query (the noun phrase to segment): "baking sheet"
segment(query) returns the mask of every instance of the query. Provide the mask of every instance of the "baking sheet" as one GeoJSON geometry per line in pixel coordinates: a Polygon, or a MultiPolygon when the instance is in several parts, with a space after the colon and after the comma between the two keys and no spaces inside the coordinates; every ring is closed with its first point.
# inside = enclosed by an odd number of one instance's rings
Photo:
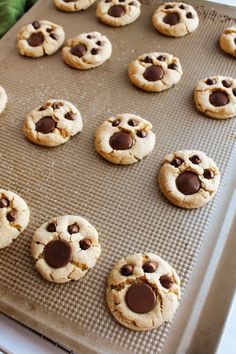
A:
{"type": "MultiPolygon", "coordinates": [[[[157,33],[151,23],[151,15],[161,1],[145,2],[142,7],[142,15],[136,22],[123,28],[112,28],[98,22],[95,15],[95,4],[83,13],[67,14],[56,10],[50,1],[42,0],[0,42],[0,84],[6,88],[9,99],[8,107],[1,117],[0,132],[1,155],[0,164],[1,187],[15,191],[24,197],[30,206],[31,218],[29,227],[9,248],[0,251],[0,309],[41,332],[75,350],[86,353],[98,352],[159,353],[167,340],[170,324],[165,324],[159,329],[144,333],[136,333],[119,326],[110,315],[105,304],[104,293],[106,278],[115,261],[126,254],[141,251],[152,251],[158,253],[176,269],[181,277],[183,294],[194,266],[198,268],[199,251],[208,231],[215,222],[214,211],[221,205],[222,195],[229,187],[226,182],[234,168],[231,164],[235,142],[235,120],[217,121],[205,118],[194,107],[192,95],[197,80],[213,74],[235,76],[235,60],[222,52],[217,45],[219,36],[225,27],[236,22],[236,9],[195,1],[188,2],[197,7],[200,18],[200,25],[197,31],[180,39],[167,38],[157,33]],[[102,244],[102,254],[95,268],[89,272],[83,280],[63,285],[47,284],[34,270],[30,252],[30,242],[33,231],[42,223],[54,215],[78,213],[89,220],[98,230],[102,244]],[[15,36],[20,26],[38,19],[47,19],[63,25],[68,38],[85,31],[99,30],[111,39],[113,46],[112,59],[97,69],[82,72],[71,69],[63,64],[60,53],[35,60],[21,57],[15,50],[15,36]],[[157,184],[157,174],[164,155],[178,149],[196,149],[202,150],[216,161],[222,173],[222,179],[219,191],[213,201],[200,210],[183,210],[170,205],[161,194],[157,184]],[[150,120],[157,135],[156,147],[149,157],[133,166],[115,166],[98,157],[94,148],[94,134],[97,127],[108,116],[124,112],[134,113],[150,120]],[[32,144],[25,139],[22,133],[23,120],[26,113],[49,98],[67,99],[76,104],[80,110],[84,121],[84,131],[64,145],[53,149],[46,149],[32,144]],[[127,65],[134,58],[143,53],[152,51],[170,52],[180,58],[184,73],[179,85],[167,91],[159,94],[146,93],[132,86],[127,76],[127,65]]],[[[180,307],[185,305],[183,296],[180,307]]]]}

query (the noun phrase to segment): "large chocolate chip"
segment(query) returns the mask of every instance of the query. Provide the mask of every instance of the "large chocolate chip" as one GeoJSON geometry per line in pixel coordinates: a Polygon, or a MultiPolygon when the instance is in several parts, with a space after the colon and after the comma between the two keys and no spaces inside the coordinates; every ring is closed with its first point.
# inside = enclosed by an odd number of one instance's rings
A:
{"type": "Polygon", "coordinates": [[[67,112],[64,117],[67,119],[72,121],[76,119],[76,114],[75,114],[71,112],[67,112]]]}
{"type": "Polygon", "coordinates": [[[65,266],[69,263],[71,256],[72,251],[70,245],[67,241],[60,239],[56,240],[54,240],[50,242],[45,246],[44,255],[45,260],[49,266],[53,267],[54,268],[60,268],[65,266]]]}
{"type": "Polygon", "coordinates": [[[215,80],[208,78],[206,81],[207,86],[208,85],[212,85],[215,84],[215,80]]]}
{"type": "Polygon", "coordinates": [[[43,43],[45,38],[44,37],[43,33],[39,32],[35,32],[37,33],[32,33],[30,37],[29,37],[27,41],[28,41],[28,43],[31,47],[35,47],[39,46],[43,43]]]}
{"type": "Polygon", "coordinates": [[[109,15],[116,18],[123,16],[125,14],[125,10],[124,6],[120,5],[114,5],[110,7],[108,11],[108,15],[109,15]]]}
{"type": "Polygon", "coordinates": [[[177,168],[178,167],[183,163],[183,160],[179,158],[176,158],[172,160],[170,164],[175,167],[177,168]]]}
{"type": "Polygon", "coordinates": [[[87,47],[86,46],[82,44],[79,44],[71,48],[70,53],[71,51],[71,54],[76,56],[80,58],[81,57],[85,55],[87,51],[87,47]]]}
{"type": "Polygon", "coordinates": [[[48,116],[45,117],[39,120],[36,124],[36,131],[37,131],[43,134],[47,134],[53,132],[53,131],[56,127],[56,122],[54,121],[52,117],[48,116]]]}
{"type": "Polygon", "coordinates": [[[138,121],[134,119],[130,119],[128,122],[129,125],[134,127],[135,126],[139,125],[138,124],[138,121]]]}
{"type": "Polygon", "coordinates": [[[172,279],[167,275],[162,275],[164,276],[161,276],[159,280],[162,286],[167,289],[170,289],[173,283],[172,279]]]}
{"type": "Polygon", "coordinates": [[[168,65],[168,68],[172,70],[177,70],[178,68],[178,66],[174,63],[172,63],[168,65]]]}
{"type": "Polygon", "coordinates": [[[120,269],[120,273],[124,276],[129,276],[133,274],[134,267],[132,267],[134,266],[130,264],[126,264],[120,269]]]}
{"type": "Polygon", "coordinates": [[[32,25],[35,29],[39,29],[40,28],[40,24],[39,21],[34,21],[32,24],[32,25]]]}
{"type": "Polygon", "coordinates": [[[56,224],[54,223],[49,223],[46,228],[47,231],[50,232],[56,232],[56,224]]]}
{"type": "Polygon", "coordinates": [[[0,199],[0,208],[7,208],[8,207],[10,203],[8,199],[3,197],[3,198],[0,199]]]}
{"type": "Polygon", "coordinates": [[[205,169],[203,174],[204,178],[209,179],[213,179],[214,178],[214,174],[211,170],[207,169],[205,169]]]}
{"type": "Polygon", "coordinates": [[[227,88],[231,87],[231,83],[229,81],[225,80],[222,81],[223,86],[227,88]]]}
{"type": "Polygon", "coordinates": [[[80,229],[78,225],[75,223],[70,225],[69,225],[67,230],[68,230],[69,233],[72,234],[78,233],[80,229]]]}
{"type": "Polygon", "coordinates": [[[193,14],[190,12],[189,11],[186,15],[187,18],[192,19],[193,18],[193,14]]]}
{"type": "Polygon", "coordinates": [[[184,194],[186,195],[190,195],[194,194],[198,192],[201,186],[200,183],[198,176],[194,173],[189,171],[185,171],[180,174],[179,175],[176,179],[176,185],[179,191],[184,194]]]}
{"type": "Polygon", "coordinates": [[[151,57],[147,56],[146,56],[143,61],[146,63],[153,63],[153,61],[151,57]]]}
{"type": "Polygon", "coordinates": [[[137,134],[138,137],[143,138],[147,136],[147,133],[143,130],[138,130],[136,134],[137,134]]]}
{"type": "Polygon", "coordinates": [[[129,133],[124,131],[120,131],[112,135],[112,136],[110,139],[110,146],[115,150],[126,150],[131,148],[133,144],[132,138],[130,134],[129,133]]]}
{"type": "Polygon", "coordinates": [[[159,265],[155,262],[153,261],[149,261],[143,264],[143,268],[144,272],[151,273],[155,272],[158,266],[159,265]]]}
{"type": "Polygon", "coordinates": [[[112,126],[115,127],[119,125],[121,121],[118,119],[116,119],[116,120],[112,122],[112,126]]]}
{"type": "Polygon", "coordinates": [[[90,239],[86,238],[82,239],[79,243],[80,243],[80,247],[82,250],[86,250],[91,247],[92,243],[92,241],[90,239]]]}
{"type": "Polygon", "coordinates": [[[201,162],[200,158],[196,155],[194,155],[190,157],[189,160],[194,164],[199,164],[201,162]]]}
{"type": "Polygon", "coordinates": [[[144,78],[148,81],[157,81],[162,79],[164,75],[164,72],[161,66],[155,65],[153,65],[146,68],[144,74],[143,73],[144,78]]]}
{"type": "Polygon", "coordinates": [[[229,101],[227,93],[226,93],[222,91],[215,91],[211,93],[209,97],[209,100],[212,105],[216,107],[223,106],[225,106],[229,101]]]}
{"type": "Polygon", "coordinates": [[[151,286],[145,283],[137,283],[130,286],[126,294],[125,301],[130,310],[136,313],[140,313],[141,314],[150,312],[154,307],[156,303],[156,295],[154,291],[151,286]]]}
{"type": "Polygon", "coordinates": [[[174,13],[170,13],[166,14],[164,18],[163,17],[163,22],[170,25],[171,26],[178,24],[180,20],[178,13],[172,12],[174,13]]]}
{"type": "Polygon", "coordinates": [[[16,220],[18,213],[19,212],[15,209],[13,209],[9,211],[6,215],[8,221],[10,222],[14,222],[16,220]]]}

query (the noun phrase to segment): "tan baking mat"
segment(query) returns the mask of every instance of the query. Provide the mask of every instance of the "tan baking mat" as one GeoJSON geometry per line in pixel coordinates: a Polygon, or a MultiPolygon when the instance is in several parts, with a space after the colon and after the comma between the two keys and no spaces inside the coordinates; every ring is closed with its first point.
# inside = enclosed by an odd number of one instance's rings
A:
{"type": "Polygon", "coordinates": [[[221,51],[218,46],[218,38],[223,29],[236,21],[236,9],[215,5],[197,0],[190,2],[196,6],[200,17],[200,27],[192,34],[179,39],[168,38],[158,34],[151,24],[151,15],[161,1],[143,3],[141,16],[134,24],[121,28],[106,27],[95,19],[95,4],[85,12],[70,14],[57,11],[49,0],[41,0],[0,43],[0,84],[5,87],[9,97],[8,107],[0,120],[0,174],[1,188],[13,190],[23,196],[30,206],[31,218],[29,228],[8,248],[0,251],[0,288],[5,297],[1,299],[1,311],[12,313],[5,304],[12,296],[15,300],[15,317],[31,325],[45,334],[55,332],[54,338],[62,341],[66,332],[70,336],[73,349],[79,349],[80,335],[91,336],[96,349],[101,348],[101,343],[131,353],[159,353],[166,338],[170,325],[164,325],[159,329],[144,333],[137,333],[124,328],[116,323],[110,315],[103,300],[106,278],[115,261],[124,255],[139,251],[155,251],[175,267],[181,278],[184,292],[192,267],[196,263],[199,249],[208,228],[214,222],[213,211],[220,203],[227,175],[236,166],[231,166],[231,157],[235,140],[235,130],[236,119],[225,121],[210,120],[198,113],[193,104],[192,93],[197,80],[213,74],[235,75],[235,60],[221,51]],[[48,284],[35,272],[30,254],[30,241],[33,230],[52,216],[69,213],[80,214],[86,218],[98,229],[102,246],[102,255],[95,268],[89,272],[83,280],[62,285],[48,284]],[[35,60],[21,57],[15,50],[15,35],[20,26],[37,19],[48,19],[63,25],[67,38],[84,31],[99,30],[111,39],[113,46],[112,58],[99,68],[82,72],[68,68],[62,62],[60,52],[52,56],[35,60]],[[203,150],[217,162],[223,177],[220,189],[215,199],[202,209],[190,211],[179,209],[169,204],[160,193],[156,180],[159,168],[164,155],[177,149],[193,149],[203,150]],[[110,115],[123,112],[135,113],[152,121],[157,137],[156,147],[149,157],[133,166],[125,167],[112,165],[98,157],[94,148],[94,133],[99,124],[110,115]],[[24,138],[21,128],[25,114],[48,98],[63,98],[78,105],[84,120],[83,132],[61,147],[48,149],[35,146],[24,138]],[[149,51],[167,51],[179,57],[185,74],[177,86],[160,94],[146,93],[131,86],[127,76],[127,65],[134,57],[149,51]],[[36,318],[45,320],[43,326],[36,318]],[[76,331],[70,331],[71,325],[76,331]]]}

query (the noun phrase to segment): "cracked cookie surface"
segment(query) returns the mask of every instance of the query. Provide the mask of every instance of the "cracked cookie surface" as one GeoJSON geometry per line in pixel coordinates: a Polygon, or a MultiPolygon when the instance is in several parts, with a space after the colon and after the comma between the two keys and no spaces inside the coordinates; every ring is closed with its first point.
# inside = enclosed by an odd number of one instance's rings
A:
{"type": "Polygon", "coordinates": [[[108,25],[115,26],[115,27],[124,26],[129,24],[133,22],[140,16],[141,10],[141,3],[137,0],[101,0],[98,4],[96,14],[100,21],[108,25]]]}
{"type": "Polygon", "coordinates": [[[79,110],[71,103],[67,101],[63,100],[48,100],[43,105],[38,107],[30,112],[26,117],[24,123],[23,130],[26,137],[33,142],[37,144],[46,146],[51,147],[57,146],[65,143],[73,136],[82,131],[83,125],[81,116],[79,110]]]}
{"type": "Polygon", "coordinates": [[[88,33],[82,33],[75,37],[68,40],[65,46],[62,51],[62,56],[65,63],[70,66],[76,69],[91,69],[96,67],[102,64],[110,58],[112,51],[112,47],[111,43],[107,37],[98,32],[90,32],[88,33]]]}
{"type": "Polygon", "coordinates": [[[91,6],[96,0],[53,0],[55,5],[59,10],[67,12],[75,12],[79,11],[84,10],[91,6]]]}
{"type": "Polygon", "coordinates": [[[161,52],[154,52],[152,53],[144,54],[138,57],[137,59],[130,63],[128,70],[128,74],[130,79],[133,84],[142,89],[147,91],[158,92],[168,89],[179,82],[183,73],[181,65],[178,58],[170,54],[161,52]]]}
{"type": "Polygon", "coordinates": [[[3,112],[6,107],[6,105],[8,100],[7,95],[5,90],[1,85],[0,88],[0,115],[3,112]]]}
{"type": "Polygon", "coordinates": [[[21,28],[17,36],[18,41],[17,44],[17,48],[21,55],[35,58],[40,57],[46,55],[50,55],[56,52],[63,44],[65,38],[65,34],[62,26],[56,24],[46,20],[41,20],[39,21],[35,21],[32,23],[21,28]]]}
{"type": "Polygon", "coordinates": [[[181,37],[185,35],[194,31],[198,27],[199,21],[198,15],[194,8],[191,5],[180,2],[171,2],[169,3],[165,3],[159,7],[154,13],[152,18],[153,26],[161,33],[168,36],[177,37],[181,37]]]}
{"type": "Polygon", "coordinates": [[[10,191],[5,191],[7,190],[0,189],[0,249],[4,248],[8,246],[24,231],[28,224],[29,220],[29,216],[30,214],[29,209],[25,201],[17,194],[10,191]]]}
{"type": "Polygon", "coordinates": [[[212,76],[199,81],[195,89],[194,94],[194,100],[197,107],[199,111],[212,118],[221,119],[225,119],[230,118],[236,116],[236,80],[229,77],[221,76],[212,76]]]}
{"type": "Polygon", "coordinates": [[[220,45],[223,50],[224,51],[229,54],[235,57],[236,57],[236,25],[229,27],[224,30],[220,38],[220,45]]]}
{"type": "Polygon", "coordinates": [[[115,164],[132,164],[142,159],[153,151],[155,143],[155,135],[152,131],[152,124],[148,121],[136,115],[127,113],[123,113],[109,118],[101,124],[101,126],[97,129],[95,137],[95,146],[98,153],[107,160],[115,164]]]}
{"type": "Polygon", "coordinates": [[[181,289],[180,288],[180,280],[175,270],[169,264],[156,254],[152,253],[144,253],[146,254],[136,253],[138,254],[129,255],[121,259],[117,262],[109,275],[107,282],[106,298],[108,306],[112,314],[119,323],[128,328],[138,331],[148,330],[159,327],[166,321],[171,321],[174,313],[179,303],[181,289]]]}
{"type": "Polygon", "coordinates": [[[202,207],[212,199],[216,193],[218,189],[220,181],[220,173],[215,163],[211,158],[207,157],[205,153],[197,150],[181,150],[165,156],[164,161],[158,176],[160,188],[162,192],[168,200],[177,206],[184,208],[190,209],[202,207]]]}
{"type": "Polygon", "coordinates": [[[95,228],[85,219],[79,216],[73,215],[66,215],[57,217],[51,219],[38,228],[35,232],[32,239],[31,249],[37,271],[48,281],[58,283],[64,283],[73,280],[78,280],[83,277],[84,277],[88,270],[94,267],[101,253],[101,248],[98,239],[98,234],[95,228]]]}

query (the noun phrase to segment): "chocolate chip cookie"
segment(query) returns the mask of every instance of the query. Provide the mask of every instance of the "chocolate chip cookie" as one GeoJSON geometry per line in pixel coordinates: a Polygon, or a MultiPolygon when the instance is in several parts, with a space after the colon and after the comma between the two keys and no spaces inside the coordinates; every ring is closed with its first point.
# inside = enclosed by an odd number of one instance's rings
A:
{"type": "Polygon", "coordinates": [[[152,124],[148,121],[140,117],[133,114],[123,113],[125,114],[118,114],[117,116],[108,118],[96,131],[95,140],[95,146],[98,153],[107,160],[115,164],[132,164],[142,159],[153,151],[155,143],[155,135],[152,131],[152,124]]]}
{"type": "Polygon", "coordinates": [[[236,57],[236,25],[229,27],[224,30],[220,38],[220,45],[223,50],[227,53],[235,57],[236,57]]]}
{"type": "Polygon", "coordinates": [[[59,10],[67,12],[75,12],[79,11],[84,10],[91,6],[96,0],[53,0],[55,5],[59,10]]]}
{"type": "Polygon", "coordinates": [[[17,48],[21,55],[35,58],[40,57],[46,55],[50,55],[56,52],[63,44],[65,38],[65,34],[62,26],[56,24],[46,20],[42,20],[38,21],[35,21],[32,23],[21,28],[17,36],[18,40],[17,44],[17,48]]]}
{"type": "Polygon", "coordinates": [[[0,88],[0,115],[3,112],[6,106],[8,98],[7,99],[7,95],[5,90],[1,85],[0,88]]]}
{"type": "Polygon", "coordinates": [[[128,328],[138,331],[148,330],[159,327],[166,321],[170,322],[179,303],[180,293],[180,280],[175,270],[159,256],[153,253],[147,253],[143,254],[139,253],[124,257],[116,263],[108,278],[106,294],[107,303],[111,313],[119,323],[128,328]]]}
{"type": "Polygon", "coordinates": [[[159,173],[159,181],[160,189],[168,200],[177,206],[184,208],[190,209],[202,207],[212,199],[216,193],[218,189],[220,181],[220,173],[214,161],[208,157],[203,152],[195,150],[184,150],[180,151],[177,151],[164,157],[164,161],[159,173]]]}
{"type": "Polygon", "coordinates": [[[32,255],[35,261],[35,265],[38,272],[48,281],[58,283],[64,283],[73,280],[78,280],[83,277],[84,277],[88,270],[94,267],[101,252],[101,248],[98,239],[98,234],[95,228],[86,220],[80,216],[72,215],[65,215],[53,218],[38,228],[34,233],[31,246],[32,255]]]}

